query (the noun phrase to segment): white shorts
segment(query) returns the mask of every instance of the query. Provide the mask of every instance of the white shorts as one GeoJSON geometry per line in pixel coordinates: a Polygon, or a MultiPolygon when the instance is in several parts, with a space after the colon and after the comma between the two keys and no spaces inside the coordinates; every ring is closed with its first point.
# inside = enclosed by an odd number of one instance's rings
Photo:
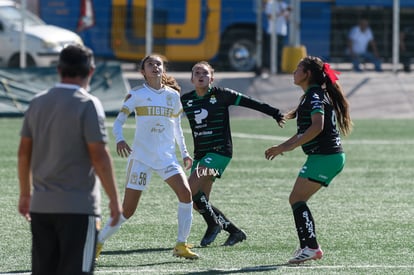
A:
{"type": "Polygon", "coordinates": [[[184,174],[184,170],[178,162],[173,162],[168,166],[162,169],[154,169],[139,161],[133,159],[129,159],[126,173],[127,177],[126,188],[137,190],[142,190],[140,191],[146,190],[150,182],[153,171],[157,173],[164,181],[173,176],[180,173],[184,174]]]}

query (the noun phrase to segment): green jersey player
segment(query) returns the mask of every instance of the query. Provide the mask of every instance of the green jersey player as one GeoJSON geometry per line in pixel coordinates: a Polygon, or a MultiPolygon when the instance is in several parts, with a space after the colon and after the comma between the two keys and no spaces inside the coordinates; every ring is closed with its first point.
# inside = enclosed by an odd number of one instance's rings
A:
{"type": "Polygon", "coordinates": [[[231,246],[246,239],[246,234],[232,223],[223,213],[209,202],[209,196],[215,179],[221,177],[232,156],[232,141],[230,127],[229,109],[231,105],[241,106],[256,110],[273,117],[281,127],[284,123],[283,116],[279,110],[267,104],[256,100],[231,89],[211,86],[214,79],[214,70],[209,63],[202,61],[193,66],[191,80],[196,89],[180,97],[181,101],[191,127],[194,145],[194,161],[189,181],[193,196],[194,205],[205,220],[208,226],[207,230],[200,244],[202,246],[206,246],[213,242],[218,234],[223,229],[228,232],[229,236],[224,245],[231,246]]]}
{"type": "Polygon", "coordinates": [[[299,248],[288,262],[294,264],[310,260],[322,259],[323,253],[317,242],[313,217],[307,205],[307,200],[323,186],[328,186],[334,177],[343,169],[345,162],[345,155],[342,148],[339,132],[345,135],[351,133],[352,123],[349,113],[349,105],[340,86],[336,81],[338,72],[331,69],[328,63],[324,63],[320,58],[308,56],[300,61],[294,73],[294,83],[302,88],[304,92],[297,109],[287,113],[287,118],[297,118],[297,133],[282,144],[270,147],[265,152],[266,159],[271,160],[287,151],[291,151],[300,145],[308,157],[306,162],[301,169],[289,198],[292,209],[300,244],[299,248]],[[337,122],[339,130],[337,130],[337,122]]]}

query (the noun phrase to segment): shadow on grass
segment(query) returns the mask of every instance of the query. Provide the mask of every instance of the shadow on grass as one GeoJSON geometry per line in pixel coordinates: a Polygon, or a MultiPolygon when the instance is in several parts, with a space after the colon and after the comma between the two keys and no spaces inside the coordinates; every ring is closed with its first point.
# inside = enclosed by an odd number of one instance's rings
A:
{"type": "Polygon", "coordinates": [[[264,272],[278,270],[282,267],[287,266],[292,266],[288,264],[279,264],[277,265],[264,265],[260,266],[246,267],[238,269],[221,270],[217,269],[213,269],[202,271],[184,273],[182,274],[191,275],[203,275],[228,274],[238,274],[245,273],[264,272]]]}
{"type": "Polygon", "coordinates": [[[19,271],[15,270],[17,271],[0,272],[0,274],[31,274],[31,270],[23,270],[19,271]]]}
{"type": "MultiPolygon", "coordinates": [[[[104,251],[100,254],[102,255],[121,255],[136,254],[149,253],[171,251],[172,253],[172,248],[147,248],[145,249],[124,250],[108,251],[104,251]]],[[[137,266],[143,267],[165,265],[169,264],[186,263],[186,262],[190,263],[192,262],[191,260],[183,261],[184,259],[179,258],[175,257],[171,254],[171,257],[174,259],[170,261],[151,263],[143,264],[138,264],[134,263],[130,266],[133,267],[139,267],[137,266]]],[[[99,262],[95,263],[101,266],[102,267],[116,267],[119,265],[100,265],[99,262]]],[[[126,267],[125,263],[122,263],[121,267],[126,267]]]]}
{"type": "MultiPolygon", "coordinates": [[[[270,265],[263,265],[247,267],[236,268],[222,269],[213,269],[198,271],[193,271],[186,273],[179,273],[186,275],[207,275],[232,274],[251,273],[262,272],[275,271],[280,269],[283,267],[297,267],[300,265],[294,265],[286,263],[270,265]]],[[[145,249],[123,250],[108,251],[102,252],[102,255],[123,255],[139,253],[151,253],[158,252],[171,251],[171,248],[147,248],[145,249]]],[[[140,264],[135,263],[131,264],[131,267],[147,267],[165,265],[173,264],[178,263],[193,263],[198,261],[196,260],[189,260],[183,261],[183,259],[178,259],[176,260],[167,261],[163,262],[159,262],[140,264]]],[[[116,265],[105,265],[105,264],[100,267],[116,267],[116,265]]],[[[124,262],[121,267],[126,267],[124,262]]],[[[302,264],[299,266],[307,266],[302,264]]]]}
{"type": "Polygon", "coordinates": [[[105,250],[101,252],[101,255],[123,255],[139,253],[152,253],[157,252],[172,251],[172,248],[145,248],[147,249],[143,249],[125,250],[105,251],[105,250]]]}
{"type": "Polygon", "coordinates": [[[158,262],[154,263],[138,264],[137,263],[125,264],[124,263],[120,265],[112,264],[107,264],[99,265],[99,268],[121,268],[119,267],[126,268],[134,268],[138,274],[140,270],[136,268],[140,268],[151,267],[156,266],[157,267],[165,265],[177,264],[186,263],[178,260],[170,260],[172,261],[158,262]]]}

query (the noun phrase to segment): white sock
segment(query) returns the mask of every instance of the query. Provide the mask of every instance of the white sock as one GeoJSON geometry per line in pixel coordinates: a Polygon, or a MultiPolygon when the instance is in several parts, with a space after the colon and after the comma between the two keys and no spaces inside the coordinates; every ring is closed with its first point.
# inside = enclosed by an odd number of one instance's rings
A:
{"type": "Polygon", "coordinates": [[[193,202],[187,203],[178,202],[178,235],[177,242],[182,242],[186,243],[189,236],[192,224],[193,214],[192,215],[193,202]]]}
{"type": "Polygon", "coordinates": [[[102,244],[115,233],[116,233],[124,222],[128,220],[121,214],[118,223],[114,226],[110,226],[111,221],[112,223],[112,218],[109,218],[109,219],[105,225],[105,227],[99,232],[98,237],[98,243],[102,243],[102,244]]]}

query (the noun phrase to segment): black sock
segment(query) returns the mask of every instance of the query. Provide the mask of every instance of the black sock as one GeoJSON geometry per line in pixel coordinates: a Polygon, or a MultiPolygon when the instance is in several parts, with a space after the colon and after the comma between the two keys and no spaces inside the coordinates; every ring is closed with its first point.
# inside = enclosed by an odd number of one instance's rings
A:
{"type": "Polygon", "coordinates": [[[235,233],[241,230],[235,226],[221,211],[211,204],[211,206],[214,212],[223,226],[223,229],[228,232],[231,233],[235,233]]]}
{"type": "Polygon", "coordinates": [[[208,200],[206,196],[203,192],[200,192],[193,196],[193,201],[196,205],[198,209],[198,212],[202,215],[208,226],[209,227],[214,226],[220,224],[217,216],[214,212],[211,205],[208,200]]]}
{"type": "Polygon", "coordinates": [[[318,243],[317,245],[315,226],[313,218],[311,213],[305,201],[296,202],[292,207],[295,223],[300,243],[300,247],[303,248],[306,246],[310,248],[314,249],[318,248],[318,243]]]}

